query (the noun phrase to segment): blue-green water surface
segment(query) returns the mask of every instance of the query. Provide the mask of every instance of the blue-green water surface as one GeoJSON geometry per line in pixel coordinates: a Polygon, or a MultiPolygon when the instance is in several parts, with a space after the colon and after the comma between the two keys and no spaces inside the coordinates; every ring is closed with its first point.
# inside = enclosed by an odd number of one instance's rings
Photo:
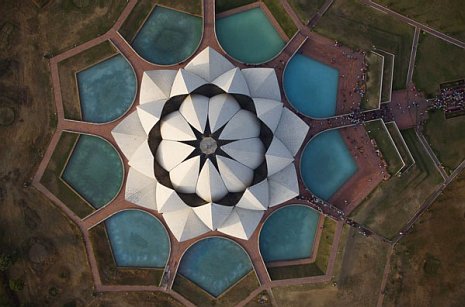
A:
{"type": "Polygon", "coordinates": [[[168,260],[170,248],[168,237],[164,227],[158,219],[148,213],[136,210],[126,210],[118,213],[108,218],[105,222],[114,257],[118,266],[129,267],[163,268],[168,260]]]}
{"type": "Polygon", "coordinates": [[[308,116],[315,118],[324,118],[336,115],[336,109],[338,82],[339,73],[337,69],[321,63],[309,57],[297,53],[288,63],[285,70],[284,75],[283,87],[287,97],[292,105],[300,112],[308,116]]]}
{"type": "Polygon", "coordinates": [[[259,246],[260,244],[260,251],[265,262],[302,259],[310,257],[318,224],[319,217],[319,213],[308,207],[297,205],[291,205],[278,210],[267,219],[260,233],[259,246]]]}
{"type": "Polygon", "coordinates": [[[187,278],[214,296],[218,296],[252,270],[252,265],[248,256],[240,246],[231,240],[217,237],[202,240],[196,243],[186,251],[181,261],[178,271],[181,275],[187,278]]]}
{"type": "Polygon", "coordinates": [[[220,44],[225,51],[234,58],[242,62],[254,64],[265,62],[271,59],[281,51],[285,43],[264,13],[259,7],[222,18],[216,19],[216,33],[220,44]]]}
{"type": "Polygon", "coordinates": [[[305,148],[301,158],[301,174],[304,182],[311,192],[324,200],[328,200],[357,170],[357,166],[355,161],[348,149],[339,131],[337,130],[329,130],[318,135],[312,139],[310,141],[305,148]]]}
{"type": "Polygon", "coordinates": [[[63,172],[62,177],[68,184],[95,208],[99,208],[106,204],[114,198],[120,189],[123,178],[123,166],[119,155],[112,145],[99,137],[87,135],[80,135],[66,166],[63,172]]]}
{"type": "Polygon", "coordinates": [[[198,46],[202,35],[202,18],[200,17],[159,6],[157,6],[149,16],[131,44],[135,51],[142,57],[152,63],[164,65],[170,65],[178,63],[186,59],[194,53],[198,46]]]}
{"type": "Polygon", "coordinates": [[[87,122],[100,123],[109,122],[118,118],[126,112],[133,103],[136,92],[137,81],[133,70],[131,66],[122,55],[116,55],[78,73],[77,78],[81,108],[82,120],[87,122]]]}

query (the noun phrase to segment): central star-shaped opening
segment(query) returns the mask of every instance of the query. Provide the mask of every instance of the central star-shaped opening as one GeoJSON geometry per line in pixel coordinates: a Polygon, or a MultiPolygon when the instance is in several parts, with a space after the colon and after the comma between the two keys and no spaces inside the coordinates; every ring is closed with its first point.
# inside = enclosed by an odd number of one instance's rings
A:
{"type": "Polygon", "coordinates": [[[211,155],[215,153],[218,147],[217,142],[213,137],[209,136],[203,136],[200,142],[200,148],[201,152],[207,155],[211,155]]]}

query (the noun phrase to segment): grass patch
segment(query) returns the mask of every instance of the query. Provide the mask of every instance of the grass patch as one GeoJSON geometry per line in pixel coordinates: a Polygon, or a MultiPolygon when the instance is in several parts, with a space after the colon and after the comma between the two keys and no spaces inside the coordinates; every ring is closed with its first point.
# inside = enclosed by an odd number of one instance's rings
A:
{"type": "Polygon", "coordinates": [[[366,110],[378,109],[380,104],[381,96],[382,82],[384,61],[383,57],[378,54],[370,51],[366,57],[368,65],[367,77],[366,84],[366,94],[363,98],[361,102],[361,109],[366,110]]]}
{"type": "Polygon", "coordinates": [[[361,48],[367,50],[372,50],[374,45],[378,49],[383,49],[396,55],[393,84],[394,89],[401,89],[405,88],[406,81],[414,30],[413,27],[401,22],[394,18],[370,8],[355,0],[336,0],[326,13],[321,18],[315,30],[323,35],[339,41],[353,48],[361,48]]]}
{"type": "Polygon", "coordinates": [[[308,23],[309,19],[318,12],[319,8],[322,7],[325,2],[325,0],[290,0],[288,1],[298,15],[301,20],[304,24],[308,23]]]}
{"type": "Polygon", "coordinates": [[[70,209],[77,215],[82,218],[92,213],[95,209],[91,207],[78,195],[63,182],[60,177],[61,173],[64,168],[68,158],[78,138],[78,134],[66,132],[63,132],[47,167],[41,179],[41,183],[70,209]]]}
{"type": "Polygon", "coordinates": [[[136,35],[138,30],[142,25],[148,15],[151,11],[154,5],[152,0],[142,0],[137,2],[137,3],[120,28],[118,31],[123,37],[127,42],[132,42],[136,35]]]}
{"type": "Polygon", "coordinates": [[[439,184],[443,181],[441,176],[420,142],[413,129],[408,129],[401,132],[416,162],[410,169],[399,177],[392,177],[387,181],[382,182],[357,208],[351,215],[353,219],[362,224],[387,237],[393,238],[415,213],[423,203],[439,184]]]}
{"type": "Polygon", "coordinates": [[[144,269],[122,268],[117,267],[114,261],[110,245],[104,224],[104,222],[92,228],[89,232],[92,245],[93,251],[97,261],[101,279],[104,284],[138,285],[159,285],[163,273],[163,269],[158,269],[148,268],[144,269]]]}
{"type": "Polygon", "coordinates": [[[267,268],[272,280],[278,280],[313,276],[324,275],[326,271],[336,228],[337,223],[333,220],[328,218],[325,218],[321,237],[315,262],[307,264],[293,265],[289,266],[271,267],[267,268]]]}
{"type": "Polygon", "coordinates": [[[279,1],[280,0],[263,0],[263,1],[271,12],[281,27],[288,37],[289,38],[291,38],[297,31],[298,30],[296,25],[295,25],[293,21],[287,13],[284,8],[279,1]]]}
{"type": "Polygon", "coordinates": [[[391,259],[391,270],[386,289],[385,306],[437,306],[446,305],[453,306],[455,301],[460,306],[465,296],[465,289],[463,285],[465,281],[465,264],[463,260],[465,256],[465,230],[464,225],[465,199],[465,173],[462,172],[444,191],[414,225],[413,230],[395,245],[394,253],[391,259]]]}
{"type": "Polygon", "coordinates": [[[83,43],[101,35],[108,31],[113,25],[121,14],[128,2],[122,0],[114,1],[90,1],[87,6],[80,7],[75,4],[73,0],[57,0],[52,3],[45,9],[39,11],[40,29],[47,29],[44,33],[47,40],[50,43],[51,53],[55,55],[60,53],[72,47],[83,43]]]}
{"type": "Polygon", "coordinates": [[[416,64],[413,76],[413,80],[417,87],[419,89],[425,93],[427,97],[434,97],[439,91],[439,84],[448,81],[465,78],[465,50],[423,32],[421,32],[416,57],[416,64]]]}
{"type": "Polygon", "coordinates": [[[397,150],[396,146],[391,137],[382,120],[378,119],[373,121],[367,122],[364,125],[370,138],[375,140],[377,147],[381,152],[385,161],[387,164],[387,170],[390,175],[394,175],[398,173],[404,166],[404,162],[402,158],[397,150]]]}
{"type": "MultiPolygon", "coordinates": [[[[131,42],[133,41],[138,31],[141,27],[148,16],[151,12],[154,6],[153,0],[139,0],[118,31],[123,37],[126,41],[131,42]]],[[[187,1],[183,0],[157,0],[156,3],[167,7],[181,11],[200,16],[202,15],[202,0],[191,0],[187,1]]]]}
{"type": "Polygon", "coordinates": [[[384,56],[383,74],[383,78],[381,94],[381,102],[388,102],[392,99],[391,98],[393,83],[393,73],[394,69],[395,57],[393,54],[382,51],[384,50],[377,49],[376,52],[384,56]]]}
{"type": "Polygon", "coordinates": [[[465,158],[465,117],[463,116],[445,119],[443,111],[436,110],[438,111],[430,111],[427,121],[425,125],[424,134],[436,155],[446,169],[446,170],[450,172],[456,168],[465,158]]]}
{"type": "Polygon", "coordinates": [[[365,237],[346,226],[344,230],[335,265],[334,277],[331,283],[319,284],[309,284],[279,287],[273,288],[273,293],[278,306],[376,306],[386,258],[389,246],[385,243],[370,237],[365,237]]]}
{"type": "Polygon", "coordinates": [[[462,0],[443,0],[439,1],[421,0],[375,0],[375,2],[379,3],[401,14],[452,36],[460,40],[465,41],[465,23],[464,4],[462,0]]]}
{"type": "Polygon", "coordinates": [[[414,164],[415,162],[411,153],[404,140],[402,135],[394,122],[389,122],[391,123],[386,123],[386,127],[388,130],[396,147],[399,152],[401,157],[405,164],[405,166],[401,169],[401,173],[402,172],[406,170],[414,164]]]}
{"type": "Polygon", "coordinates": [[[79,94],[77,85],[76,72],[77,72],[110,56],[117,53],[116,50],[110,42],[106,41],[63,61],[58,63],[58,68],[60,79],[61,90],[65,119],[82,120],[79,99],[79,94]]]}
{"type": "Polygon", "coordinates": [[[256,2],[258,1],[256,0],[216,0],[215,3],[215,10],[216,14],[217,14],[242,6],[256,2]]]}
{"type": "Polygon", "coordinates": [[[172,288],[177,292],[197,306],[233,306],[246,298],[254,290],[259,287],[259,282],[253,269],[236,284],[221,295],[216,299],[211,296],[198,286],[180,274],[176,275],[172,288]]]}

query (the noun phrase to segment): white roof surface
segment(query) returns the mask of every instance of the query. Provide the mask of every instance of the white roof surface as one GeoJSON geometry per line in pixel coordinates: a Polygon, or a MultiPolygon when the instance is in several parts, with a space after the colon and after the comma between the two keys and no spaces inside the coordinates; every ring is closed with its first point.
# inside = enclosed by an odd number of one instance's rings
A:
{"type": "Polygon", "coordinates": [[[188,240],[210,231],[210,230],[199,218],[194,212],[192,208],[186,206],[185,208],[177,211],[165,213],[164,212],[163,216],[170,230],[178,241],[183,241],[188,240]]]}
{"type": "Polygon", "coordinates": [[[285,168],[287,166],[294,161],[293,155],[289,151],[287,148],[278,138],[274,137],[265,155],[267,165],[268,175],[269,176],[274,174],[285,168]]]}
{"type": "Polygon", "coordinates": [[[185,70],[186,70],[201,77],[207,81],[211,82],[218,77],[224,73],[234,68],[234,67],[229,61],[216,51],[208,46],[202,51],[186,65],[185,70]]]}
{"type": "Polygon", "coordinates": [[[137,149],[131,157],[128,164],[138,171],[146,176],[151,178],[155,178],[154,171],[154,158],[147,141],[144,141],[137,149]]]}
{"type": "Polygon", "coordinates": [[[166,102],[166,99],[162,99],[164,100],[151,101],[141,105],[137,106],[137,113],[139,117],[141,123],[147,135],[148,135],[153,127],[159,120],[164,106],[166,102]]]}
{"type": "Polygon", "coordinates": [[[218,171],[213,164],[208,158],[202,168],[200,172],[197,184],[196,191],[198,195],[208,202],[212,202],[217,201],[224,197],[228,192],[228,191],[218,171]]]}
{"type": "Polygon", "coordinates": [[[159,183],[158,183],[156,187],[156,194],[157,210],[162,213],[177,211],[188,207],[182,200],[176,192],[176,191],[159,183]]]}
{"type": "Polygon", "coordinates": [[[205,130],[208,114],[208,110],[209,100],[207,97],[199,95],[188,95],[181,105],[179,111],[189,124],[193,126],[195,129],[201,133],[203,133],[205,130]]]}
{"type": "Polygon", "coordinates": [[[242,69],[242,73],[245,78],[248,85],[251,97],[256,98],[264,98],[281,101],[280,89],[275,71],[271,68],[249,68],[247,69],[242,69]]]}
{"type": "Polygon", "coordinates": [[[125,199],[133,203],[162,213],[166,223],[177,240],[184,241],[216,229],[226,234],[243,239],[250,238],[267,208],[292,199],[299,194],[297,175],[293,161],[304,140],[309,128],[307,124],[283,105],[275,71],[270,68],[251,68],[240,70],[209,46],[192,59],[182,70],[156,70],[144,72],[142,78],[137,111],[128,115],[113,129],[112,134],[119,147],[128,160],[130,165],[125,186],[125,199]],[[195,148],[182,142],[197,141],[198,132],[204,134],[208,123],[212,134],[221,128],[220,141],[232,141],[221,146],[226,155],[216,154],[216,165],[208,157],[203,166],[199,155],[191,156],[195,148]],[[161,139],[154,158],[148,144],[148,135],[156,123],[160,125],[161,139]],[[200,87],[209,83],[214,84],[226,93],[207,98],[193,93],[200,87]],[[169,99],[179,95],[187,95],[179,109],[161,118],[165,105],[169,99]],[[172,188],[158,183],[154,173],[154,159],[168,172],[172,188]],[[243,110],[232,94],[246,95],[252,98],[256,114],[243,110]],[[195,193],[207,203],[194,208],[187,205],[178,193],[195,193]],[[275,134],[267,151],[259,137],[262,122],[275,134]],[[244,192],[235,206],[225,206],[215,203],[229,193],[244,192]],[[267,169],[267,178],[253,185],[254,170],[265,162],[267,169]]]}
{"type": "Polygon", "coordinates": [[[216,159],[217,159],[218,168],[222,179],[225,185],[229,192],[237,192],[244,191],[252,182],[254,174],[252,169],[232,159],[218,155],[217,155],[216,159]]]}
{"type": "Polygon", "coordinates": [[[200,156],[196,156],[181,163],[174,168],[169,172],[170,179],[173,186],[177,191],[184,193],[195,193],[200,169],[200,156]]]}
{"type": "Polygon", "coordinates": [[[190,155],[194,150],[195,148],[189,145],[179,142],[166,140],[162,140],[159,145],[157,149],[156,157],[157,161],[166,171],[170,171],[174,168],[190,155]]]}
{"type": "Polygon", "coordinates": [[[269,207],[274,206],[293,198],[299,195],[299,187],[295,167],[293,162],[285,168],[279,172],[269,177],[270,199],[269,207]]]}
{"type": "Polygon", "coordinates": [[[274,133],[277,127],[282,114],[283,106],[282,102],[269,99],[258,98],[253,99],[256,110],[257,117],[265,123],[270,129],[274,133]]]}
{"type": "Polygon", "coordinates": [[[268,180],[266,179],[246,189],[243,195],[239,201],[236,205],[238,207],[251,210],[265,210],[268,208],[269,200],[269,187],[268,180]]]}
{"type": "Polygon", "coordinates": [[[221,149],[230,156],[239,162],[252,169],[256,168],[263,162],[265,149],[263,144],[259,138],[251,138],[247,139],[243,139],[236,141],[232,142],[222,146],[221,149]]]}
{"type": "Polygon", "coordinates": [[[231,95],[225,94],[221,94],[211,97],[209,103],[209,109],[208,118],[211,132],[215,132],[224,125],[241,109],[239,105],[235,99],[231,95]]]}
{"type": "Polygon", "coordinates": [[[147,140],[147,135],[141,123],[137,113],[134,112],[130,114],[113,129],[111,133],[117,144],[120,149],[129,161],[132,155],[143,142],[147,140]]]}
{"type": "Polygon", "coordinates": [[[189,124],[179,111],[175,111],[165,116],[161,122],[160,127],[160,132],[163,140],[183,141],[196,140],[196,137],[189,124]]]}
{"type": "Polygon", "coordinates": [[[248,86],[246,81],[240,69],[238,68],[234,68],[220,76],[212,82],[214,84],[228,93],[233,94],[240,94],[249,96],[250,94],[248,86]]]}
{"type": "Polygon", "coordinates": [[[251,138],[260,136],[260,125],[256,118],[254,114],[248,111],[241,109],[230,119],[221,133],[219,138],[225,140],[233,140],[251,138]]]}
{"type": "Polygon", "coordinates": [[[139,97],[140,104],[144,104],[151,101],[155,101],[169,98],[171,90],[177,71],[175,70],[155,70],[151,71],[147,71],[143,73],[140,91],[140,99],[139,97]]]}
{"type": "Polygon", "coordinates": [[[302,144],[308,132],[309,128],[307,124],[290,110],[284,107],[281,117],[280,121],[277,128],[275,132],[275,136],[279,138],[282,142],[289,150],[293,155],[296,155],[302,144]]]}
{"type": "Polygon", "coordinates": [[[149,209],[156,210],[156,198],[155,196],[157,181],[153,178],[148,177],[131,167],[130,166],[126,182],[125,199],[130,202],[149,209]]]}
{"type": "Polygon", "coordinates": [[[264,213],[264,211],[249,210],[235,207],[232,212],[222,225],[218,230],[223,233],[242,239],[246,240],[250,238],[256,228],[262,217],[264,213]]]}
{"type": "Polygon", "coordinates": [[[198,207],[194,207],[193,210],[204,224],[212,230],[216,230],[220,225],[222,225],[225,220],[230,214],[234,208],[231,206],[224,206],[213,203],[208,203],[198,207]]]}
{"type": "Polygon", "coordinates": [[[207,81],[195,74],[184,69],[179,69],[176,75],[171,91],[170,95],[171,97],[179,95],[189,94],[196,89],[201,86],[207,83],[207,81]]]}

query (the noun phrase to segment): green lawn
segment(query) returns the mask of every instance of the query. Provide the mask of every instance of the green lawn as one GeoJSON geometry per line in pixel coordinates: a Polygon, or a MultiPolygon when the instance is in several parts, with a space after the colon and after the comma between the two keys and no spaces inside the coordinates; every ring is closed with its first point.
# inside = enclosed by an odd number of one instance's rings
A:
{"type": "Polygon", "coordinates": [[[413,76],[413,80],[418,89],[425,92],[428,97],[432,97],[438,94],[439,90],[439,84],[448,81],[465,78],[465,50],[443,41],[428,34],[420,33],[420,39],[416,57],[416,62],[413,76]]]}
{"type": "Polygon", "coordinates": [[[443,165],[449,172],[456,168],[465,158],[465,116],[461,116],[447,119],[446,120],[442,111],[434,111],[429,113],[429,116],[424,129],[424,134],[436,155],[443,165]]]}
{"type": "Polygon", "coordinates": [[[408,221],[433,191],[439,185],[443,182],[442,178],[417,137],[413,129],[409,129],[401,131],[404,138],[416,162],[408,171],[399,177],[395,176],[386,181],[382,182],[354,211],[351,215],[354,220],[367,226],[377,232],[387,237],[394,237],[398,232],[408,221]]]}
{"type": "Polygon", "coordinates": [[[272,289],[274,296],[278,306],[375,306],[378,298],[385,265],[389,248],[388,244],[372,237],[365,237],[352,228],[346,227],[344,230],[335,264],[334,276],[330,283],[315,283],[278,287],[272,289]]]}
{"type": "Polygon", "coordinates": [[[297,27],[294,23],[281,4],[279,0],[263,0],[263,1],[271,12],[281,27],[288,37],[289,38],[290,38],[298,31],[297,27]]]}
{"type": "Polygon", "coordinates": [[[117,53],[116,50],[110,42],[106,41],[63,61],[58,63],[58,68],[60,79],[61,92],[65,118],[76,120],[82,120],[76,76],[77,72],[108,57],[117,53]]]}
{"type": "Polygon", "coordinates": [[[246,298],[254,290],[259,287],[259,282],[254,271],[252,270],[237,283],[221,295],[216,299],[194,283],[181,275],[176,275],[173,285],[173,290],[174,290],[197,306],[234,306],[246,298]]]}
{"type": "Polygon", "coordinates": [[[326,217],[323,226],[323,230],[319,244],[316,258],[313,263],[278,267],[272,267],[268,268],[268,271],[272,280],[277,280],[306,277],[311,276],[324,275],[326,271],[336,228],[336,222],[326,217]]]}
{"type": "Polygon", "coordinates": [[[393,75],[395,60],[395,56],[392,54],[379,49],[377,49],[376,52],[384,56],[383,74],[383,78],[381,94],[381,102],[388,102],[391,100],[391,96],[393,84],[393,75]]]}
{"type": "Polygon", "coordinates": [[[39,18],[39,24],[35,29],[44,29],[43,34],[45,38],[50,44],[51,52],[55,55],[76,45],[78,45],[105,33],[111,28],[118,18],[127,4],[126,0],[102,1],[89,1],[89,4],[82,7],[78,7],[73,0],[55,0],[49,5],[38,12],[39,18]]]}
{"type": "Polygon", "coordinates": [[[396,19],[363,5],[357,0],[336,0],[333,4],[321,19],[315,29],[318,33],[339,41],[353,48],[360,48],[371,51],[374,47],[388,51],[396,55],[393,83],[394,89],[400,89],[405,88],[406,80],[414,29],[410,26],[400,22],[396,19]]]}
{"type": "Polygon", "coordinates": [[[465,9],[463,0],[441,0],[437,1],[425,0],[375,0],[375,2],[379,3],[399,13],[429,26],[459,39],[465,42],[465,9]]]}
{"type": "Polygon", "coordinates": [[[366,86],[367,87],[366,94],[363,98],[361,102],[361,106],[362,110],[370,110],[379,108],[380,104],[381,96],[381,92],[383,79],[383,71],[384,61],[383,56],[373,52],[370,52],[366,57],[368,65],[367,77],[366,86]]]}
{"type": "Polygon", "coordinates": [[[159,285],[163,274],[163,269],[143,268],[135,269],[137,268],[121,268],[116,266],[111,249],[107,233],[103,222],[91,229],[89,233],[92,244],[93,251],[97,261],[101,279],[103,284],[139,285],[159,285]]]}
{"type": "Polygon", "coordinates": [[[41,179],[41,183],[79,217],[83,218],[96,210],[88,204],[67,185],[64,182],[61,178],[61,173],[64,168],[70,154],[78,138],[78,134],[75,133],[63,132],[58,143],[49,163],[41,179]]]}
{"type": "MultiPolygon", "coordinates": [[[[132,42],[143,23],[151,11],[154,6],[154,2],[151,0],[139,0],[119,30],[120,34],[129,42],[132,42]]],[[[187,1],[183,0],[157,0],[155,4],[158,4],[178,10],[190,13],[196,15],[202,15],[202,4],[201,0],[191,0],[187,1]]]]}
{"type": "Polygon", "coordinates": [[[215,3],[215,10],[217,14],[235,8],[246,5],[252,3],[257,2],[257,0],[216,0],[215,3]]]}
{"type": "Polygon", "coordinates": [[[394,175],[398,173],[403,166],[404,168],[404,162],[391,138],[389,133],[381,119],[364,123],[365,127],[371,139],[374,139],[376,143],[378,148],[382,153],[383,157],[387,164],[387,169],[389,174],[394,175]]]}
{"type": "Polygon", "coordinates": [[[395,145],[399,152],[405,164],[405,166],[401,169],[401,173],[402,172],[406,170],[414,164],[415,162],[411,153],[404,140],[402,135],[394,122],[389,122],[391,123],[386,123],[386,126],[395,144],[395,145]]]}
{"type": "Polygon", "coordinates": [[[325,0],[288,0],[289,3],[293,8],[300,18],[303,23],[306,24],[312,16],[316,14],[320,7],[324,4],[325,0]]]}

